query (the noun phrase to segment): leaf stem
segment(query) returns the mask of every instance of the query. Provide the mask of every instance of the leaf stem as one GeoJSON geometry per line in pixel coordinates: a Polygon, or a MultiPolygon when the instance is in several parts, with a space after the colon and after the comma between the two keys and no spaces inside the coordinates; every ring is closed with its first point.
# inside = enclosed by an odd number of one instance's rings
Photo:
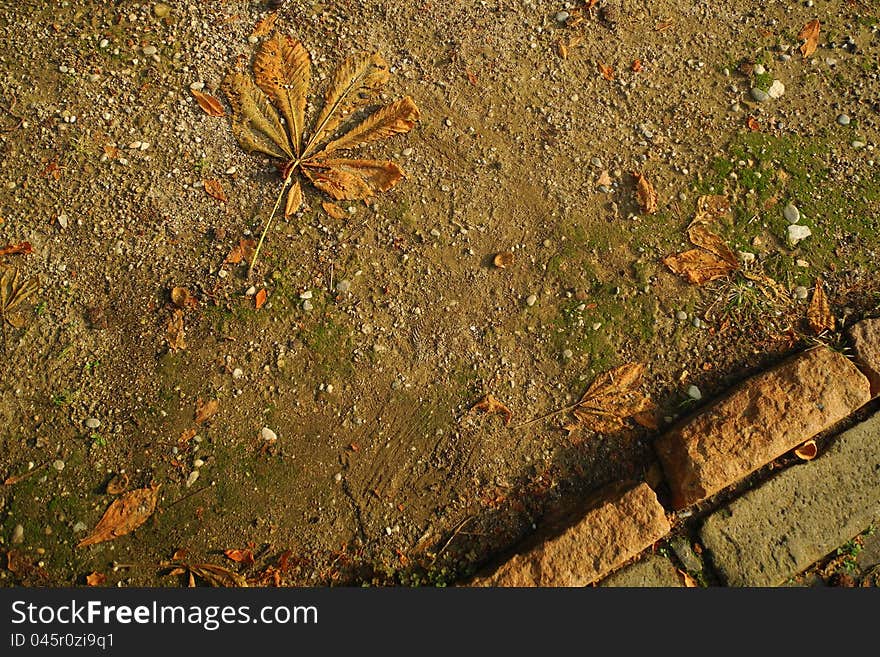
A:
{"type": "Polygon", "coordinates": [[[274,217],[280,206],[284,193],[294,176],[298,165],[298,160],[296,165],[292,166],[290,172],[284,181],[272,211],[265,225],[251,261],[248,271],[248,278],[250,278],[259,254],[274,217]]]}
{"type": "Polygon", "coordinates": [[[513,426],[511,429],[516,429],[536,423],[567,411],[572,411],[580,405],[580,401],[572,405],[557,409],[541,416],[521,423],[513,426]]]}

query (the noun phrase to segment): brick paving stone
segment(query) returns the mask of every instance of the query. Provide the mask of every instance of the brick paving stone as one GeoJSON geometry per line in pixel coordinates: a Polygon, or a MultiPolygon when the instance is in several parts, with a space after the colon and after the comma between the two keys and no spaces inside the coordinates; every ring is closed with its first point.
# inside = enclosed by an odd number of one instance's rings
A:
{"type": "Polygon", "coordinates": [[[803,352],[773,368],[749,378],[696,414],[675,426],[657,440],[655,446],[672,493],[672,507],[677,510],[702,500],[744,477],[844,418],[870,400],[869,380],[843,355],[824,346],[803,352]]]}
{"type": "Polygon", "coordinates": [[[709,516],[701,528],[701,539],[719,576],[730,586],[776,586],[828,555],[880,519],[880,412],[867,420],[834,438],[829,447],[814,460],[791,466],[760,486],[709,516]]]}
{"type": "Polygon", "coordinates": [[[614,486],[603,491],[601,495],[585,503],[586,508],[549,522],[513,556],[490,574],[476,578],[470,585],[477,586],[531,587],[585,586],[598,580],[664,536],[671,529],[664,509],[659,503],[653,490],[645,483],[614,486]]]}
{"type": "Polygon", "coordinates": [[[856,362],[871,382],[871,392],[874,397],[880,395],[880,318],[863,320],[852,326],[849,331],[856,357],[856,362]]]}

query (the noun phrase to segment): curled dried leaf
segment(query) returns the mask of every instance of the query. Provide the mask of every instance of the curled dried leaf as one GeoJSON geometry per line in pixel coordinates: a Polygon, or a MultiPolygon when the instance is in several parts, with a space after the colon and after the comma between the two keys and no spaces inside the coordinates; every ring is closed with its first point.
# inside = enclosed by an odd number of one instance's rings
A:
{"type": "Polygon", "coordinates": [[[589,387],[572,411],[580,424],[598,433],[611,433],[621,430],[625,425],[625,419],[639,417],[645,419],[645,414],[654,411],[655,406],[648,396],[642,393],[638,388],[646,366],[641,363],[629,363],[600,374],[589,387]]]}
{"type": "Polygon", "coordinates": [[[807,311],[807,318],[810,329],[816,336],[826,331],[833,331],[836,325],[836,321],[830,309],[830,305],[824,290],[824,284],[821,278],[817,277],[812,298],[807,311]]]}
{"type": "Polygon", "coordinates": [[[87,586],[94,587],[103,585],[106,581],[107,578],[105,574],[94,571],[86,576],[86,582],[87,586]]]}
{"type": "Polygon", "coordinates": [[[170,351],[173,352],[186,349],[184,330],[184,314],[182,309],[175,308],[171,316],[168,320],[166,327],[165,338],[170,351]]]}
{"type": "Polygon", "coordinates": [[[106,489],[106,494],[117,495],[122,494],[128,489],[129,483],[129,476],[125,473],[119,473],[114,475],[108,483],[106,489]]]}
{"type": "Polygon", "coordinates": [[[224,555],[231,560],[238,563],[243,563],[247,565],[251,565],[255,563],[254,557],[252,551],[249,549],[228,549],[224,551],[224,555]]]}
{"type": "Polygon", "coordinates": [[[642,212],[646,214],[652,214],[656,212],[658,208],[658,196],[653,186],[643,174],[639,172],[633,172],[637,185],[637,198],[642,212]]]}
{"type": "Polygon", "coordinates": [[[219,400],[215,399],[211,399],[206,402],[199,398],[196,403],[196,409],[194,419],[197,424],[202,424],[216,414],[219,408],[219,400]]]}
{"type": "Polygon", "coordinates": [[[805,442],[794,450],[795,455],[802,460],[808,461],[814,459],[818,453],[818,449],[815,440],[812,439],[805,442]]]}
{"type": "MultiPolygon", "coordinates": [[[[211,116],[218,117],[224,117],[226,114],[220,101],[216,97],[191,88],[191,92],[200,108],[206,113],[211,116]]],[[[115,157],[108,154],[108,157],[115,157]]]]}
{"type": "Polygon", "coordinates": [[[254,252],[256,245],[255,239],[241,239],[237,245],[231,249],[224,262],[224,264],[238,264],[244,261],[250,260],[254,252]]]}
{"type": "Polygon", "coordinates": [[[814,19],[805,24],[797,37],[805,42],[800,47],[800,51],[804,58],[811,56],[816,51],[818,44],[818,39],[820,31],[820,20],[814,19]]]}
{"type": "Polygon", "coordinates": [[[303,196],[301,184],[299,180],[294,180],[288,192],[285,207],[285,217],[288,218],[292,217],[303,205],[303,196]]]}
{"type": "Polygon", "coordinates": [[[184,564],[189,572],[201,578],[212,587],[227,587],[232,588],[249,587],[246,578],[240,574],[230,570],[214,564],[202,563],[204,564],[184,564]]]}
{"type": "Polygon", "coordinates": [[[15,326],[19,326],[11,313],[17,309],[29,298],[37,292],[39,284],[36,278],[24,279],[17,267],[7,267],[0,270],[0,318],[15,326]]]}
{"type": "Polygon", "coordinates": [[[266,303],[268,296],[267,289],[263,288],[256,293],[255,298],[255,308],[260,309],[266,303]]]}
{"type": "Polygon", "coordinates": [[[83,547],[114,539],[129,533],[141,526],[154,512],[157,504],[159,485],[154,485],[147,488],[138,489],[130,492],[117,499],[110,505],[93,531],[78,543],[76,547],[83,547]]]}
{"type": "Polygon", "coordinates": [[[504,424],[508,425],[513,415],[511,410],[504,404],[498,400],[492,395],[487,393],[483,398],[471,407],[471,411],[481,412],[490,414],[501,413],[504,417],[504,424]]]}
{"type": "Polygon", "coordinates": [[[9,255],[28,254],[33,253],[33,248],[30,242],[25,241],[15,244],[10,244],[4,247],[0,248],[0,257],[9,255]]]}
{"type": "Polygon", "coordinates": [[[186,287],[178,286],[172,288],[170,295],[172,303],[180,308],[194,308],[198,305],[198,301],[190,292],[186,287]]]}
{"type": "Polygon", "coordinates": [[[513,253],[509,252],[499,252],[494,256],[493,261],[494,266],[502,269],[512,265],[514,261],[514,257],[513,253]]]}
{"type": "Polygon", "coordinates": [[[227,203],[228,200],[221,182],[216,179],[207,179],[203,181],[205,190],[210,196],[223,203],[227,203]]]}
{"type": "Polygon", "coordinates": [[[737,268],[721,258],[701,249],[693,249],[682,253],[670,255],[663,259],[663,263],[673,272],[686,278],[692,285],[703,285],[711,281],[726,277],[737,268]]]}
{"type": "Polygon", "coordinates": [[[611,81],[615,81],[615,75],[614,68],[610,66],[603,63],[599,63],[598,66],[599,71],[604,79],[611,81]]]}
{"type": "Polygon", "coordinates": [[[329,159],[317,161],[307,161],[302,163],[302,170],[315,186],[336,200],[362,200],[370,197],[376,192],[387,191],[403,178],[404,172],[396,163],[389,161],[342,159],[329,159]]]}
{"type": "Polygon", "coordinates": [[[760,131],[760,124],[757,119],[753,116],[749,116],[747,120],[747,126],[751,131],[756,132],[760,131]]]}

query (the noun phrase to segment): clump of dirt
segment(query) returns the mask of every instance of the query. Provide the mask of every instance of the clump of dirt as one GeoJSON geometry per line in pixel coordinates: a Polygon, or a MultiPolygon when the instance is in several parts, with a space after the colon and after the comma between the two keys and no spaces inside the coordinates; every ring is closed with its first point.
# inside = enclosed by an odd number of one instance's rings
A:
{"type": "Polygon", "coordinates": [[[215,563],[255,580],[286,584],[446,584],[466,575],[531,530],[548,509],[614,480],[651,475],[654,438],[665,426],[745,375],[816,339],[843,346],[845,329],[859,318],[880,313],[878,133],[878,9],[866,1],[768,7],[752,0],[696,5],[675,0],[582,2],[331,3],[307,0],[268,4],[236,0],[222,3],[4,3],[0,29],[6,48],[0,61],[0,247],[28,242],[33,251],[0,256],[40,286],[6,323],[0,372],[0,474],[12,482],[0,488],[0,535],[8,562],[0,574],[6,584],[85,584],[90,573],[106,574],[105,585],[177,586],[173,555],[185,548],[190,563],[215,563]],[[244,68],[273,30],[300,39],[313,61],[313,103],[328,86],[330,72],[351,52],[379,52],[390,65],[386,95],[351,117],[356,121],[392,99],[411,95],[421,112],[413,131],[364,148],[364,157],[395,160],[406,176],[386,193],[331,209],[307,186],[300,211],[274,222],[251,275],[247,262],[283,183],[272,160],[241,151],[225,118],[204,112],[192,90],[226,101],[219,86],[229,71],[244,68]],[[517,426],[578,401],[600,373],[634,361],[646,364],[642,391],[659,405],[657,430],[629,422],[619,431],[569,436],[564,415],[517,426]],[[685,249],[699,196],[726,195],[732,210],[713,229],[740,260],[740,269],[703,285],[691,285],[662,262],[685,249]],[[117,496],[106,488],[124,476],[129,491],[160,485],[156,510],[143,525],[113,540],[77,549],[117,496]],[[836,330],[814,336],[805,317],[816,278],[822,278],[836,330]],[[512,411],[512,418],[469,411],[489,393],[512,411]],[[816,51],[804,58],[799,33],[812,19],[820,22],[816,51]],[[638,178],[651,182],[656,209],[638,196],[638,178]],[[251,550],[254,562],[231,562],[226,550],[251,550]]]}

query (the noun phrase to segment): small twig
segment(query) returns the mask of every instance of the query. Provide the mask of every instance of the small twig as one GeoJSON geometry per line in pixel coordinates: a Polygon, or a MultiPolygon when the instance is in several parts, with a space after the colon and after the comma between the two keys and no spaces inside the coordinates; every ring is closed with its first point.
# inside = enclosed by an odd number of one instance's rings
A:
{"type": "Polygon", "coordinates": [[[30,470],[20,475],[12,476],[3,481],[4,485],[13,485],[29,477],[40,469],[48,464],[50,460],[47,460],[37,465],[30,470]]]}
{"type": "Polygon", "coordinates": [[[476,516],[468,516],[458,523],[454,529],[452,534],[448,540],[444,544],[438,552],[436,553],[438,557],[446,550],[451,543],[461,531],[467,523],[476,516]]]}
{"type": "Polygon", "coordinates": [[[182,497],[168,505],[163,508],[163,512],[169,509],[183,501],[193,496],[198,494],[211,487],[210,485],[205,485],[205,486],[182,497]]]}

